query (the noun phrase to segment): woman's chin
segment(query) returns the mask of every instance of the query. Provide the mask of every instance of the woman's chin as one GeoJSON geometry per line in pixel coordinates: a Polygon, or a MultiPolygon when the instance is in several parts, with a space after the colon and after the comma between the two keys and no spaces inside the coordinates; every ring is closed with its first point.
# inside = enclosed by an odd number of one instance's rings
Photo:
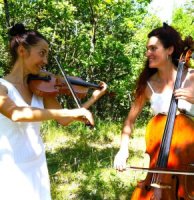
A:
{"type": "Polygon", "coordinates": [[[149,68],[158,68],[154,65],[149,65],[149,68]]]}

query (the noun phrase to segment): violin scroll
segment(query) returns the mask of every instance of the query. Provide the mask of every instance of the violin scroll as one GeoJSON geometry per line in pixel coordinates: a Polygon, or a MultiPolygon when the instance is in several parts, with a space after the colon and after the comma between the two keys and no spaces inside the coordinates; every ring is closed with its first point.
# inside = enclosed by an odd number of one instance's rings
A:
{"type": "Polygon", "coordinates": [[[180,61],[185,62],[187,64],[189,63],[190,59],[194,59],[194,52],[193,54],[194,48],[194,41],[192,37],[189,36],[185,38],[184,43],[185,48],[184,48],[183,52],[180,57],[180,61]]]}

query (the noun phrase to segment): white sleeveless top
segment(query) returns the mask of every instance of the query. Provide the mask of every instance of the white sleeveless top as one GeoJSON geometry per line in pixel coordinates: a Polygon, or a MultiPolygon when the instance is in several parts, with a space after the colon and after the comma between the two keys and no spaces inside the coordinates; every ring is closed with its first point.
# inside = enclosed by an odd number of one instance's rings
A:
{"type": "MultiPolygon", "coordinates": [[[[50,200],[50,186],[48,172],[45,155],[44,146],[42,140],[40,136],[40,122],[14,122],[9,119],[0,113],[0,186],[1,190],[0,195],[0,199],[9,200],[17,199],[24,200],[50,200]]],[[[28,105],[24,100],[16,88],[9,82],[5,80],[0,78],[0,83],[6,87],[8,91],[8,96],[14,101],[17,106],[44,108],[43,102],[42,98],[35,95],[33,95],[31,105],[28,105]]]]}
{"type": "MultiPolygon", "coordinates": [[[[161,93],[156,93],[153,89],[150,83],[148,81],[147,83],[152,92],[151,99],[150,97],[151,108],[155,116],[156,115],[160,113],[163,114],[167,114],[169,109],[170,103],[172,96],[172,90],[167,90],[161,93]]],[[[179,99],[178,102],[178,109],[184,113],[191,116],[194,116],[194,104],[192,104],[183,99],[179,99]]],[[[185,81],[183,81],[182,86],[184,86],[185,81]]],[[[186,81],[186,78],[185,79],[186,81]]]]}

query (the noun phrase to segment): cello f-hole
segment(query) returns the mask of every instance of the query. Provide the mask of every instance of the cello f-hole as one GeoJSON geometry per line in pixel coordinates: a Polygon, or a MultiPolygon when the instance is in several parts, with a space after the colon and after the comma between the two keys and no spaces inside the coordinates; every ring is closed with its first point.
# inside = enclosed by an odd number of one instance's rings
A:
{"type": "MultiPolygon", "coordinates": [[[[185,176],[185,189],[186,195],[190,200],[194,200],[194,193],[193,189],[194,185],[194,176],[185,176]]],[[[192,163],[191,165],[190,163],[187,167],[189,170],[194,171],[194,164],[192,163]]]]}
{"type": "MultiPolygon", "coordinates": [[[[176,199],[178,200],[178,195],[179,183],[179,179],[176,175],[172,175],[172,179],[177,179],[175,180],[176,182],[175,191],[176,199]]],[[[184,200],[184,197],[183,199],[182,197],[179,199],[182,200],[180,199],[182,198],[182,199],[183,200],[184,200]]]]}

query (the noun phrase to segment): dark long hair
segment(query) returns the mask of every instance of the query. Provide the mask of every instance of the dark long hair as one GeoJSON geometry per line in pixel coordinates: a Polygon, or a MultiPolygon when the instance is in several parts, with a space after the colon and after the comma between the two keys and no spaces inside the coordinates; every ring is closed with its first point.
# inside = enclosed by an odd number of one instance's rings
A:
{"type": "Polygon", "coordinates": [[[11,58],[11,65],[14,65],[18,57],[17,49],[19,46],[20,45],[24,46],[27,49],[31,49],[29,48],[35,45],[41,40],[45,40],[47,43],[48,41],[42,34],[37,31],[31,30],[26,30],[23,24],[18,23],[11,27],[11,28],[8,33],[9,35],[9,50],[11,58]]]}
{"type": "MultiPolygon", "coordinates": [[[[185,41],[183,41],[180,35],[180,33],[175,30],[172,26],[168,26],[168,25],[164,23],[162,27],[157,28],[153,30],[148,34],[148,38],[150,38],[153,36],[157,37],[161,42],[163,44],[164,48],[168,48],[172,46],[174,47],[174,50],[171,56],[172,61],[175,66],[178,66],[179,59],[181,55],[185,48],[190,46],[193,45],[193,41],[191,37],[190,36],[185,39],[185,41]]],[[[144,92],[147,85],[147,82],[153,74],[154,75],[157,71],[157,69],[155,68],[149,68],[149,60],[147,59],[145,63],[145,66],[142,71],[137,81],[137,84],[135,92],[135,99],[141,99],[141,97],[144,92]]]]}

